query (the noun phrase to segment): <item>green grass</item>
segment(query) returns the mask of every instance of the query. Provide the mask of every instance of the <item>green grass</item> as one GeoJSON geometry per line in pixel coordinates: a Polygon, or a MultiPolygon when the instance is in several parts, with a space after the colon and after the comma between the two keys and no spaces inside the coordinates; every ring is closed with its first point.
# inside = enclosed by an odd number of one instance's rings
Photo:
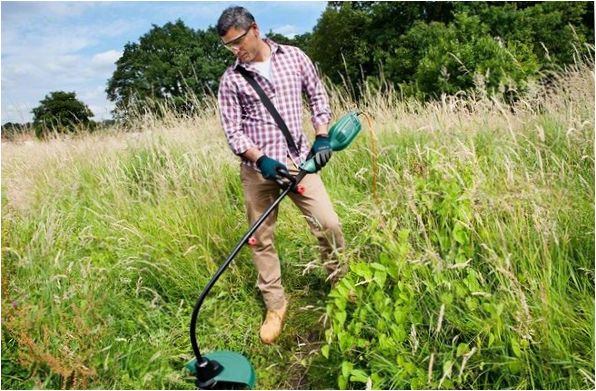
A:
{"type": "MultiPolygon", "coordinates": [[[[594,78],[587,66],[559,78],[566,88],[542,102],[544,110],[527,109],[512,113],[491,101],[431,103],[425,106],[370,97],[365,107],[375,120],[376,148],[370,133],[364,132],[348,150],[336,154],[322,174],[343,225],[348,247],[344,257],[352,270],[332,292],[317,258],[316,242],[296,208],[287,200],[281,206],[275,238],[291,308],[283,334],[276,345],[264,346],[257,335],[264,311],[249,251],[244,249],[213,290],[202,311],[197,330],[202,350],[231,349],[245,354],[256,367],[259,389],[286,389],[379,388],[523,388],[593,389],[594,381],[594,78]],[[359,297],[355,304],[346,300],[350,289],[359,297]]],[[[2,213],[2,388],[193,389],[193,380],[182,368],[192,355],[187,333],[191,310],[199,292],[247,228],[237,162],[227,148],[213,111],[198,118],[141,124],[142,135],[96,135],[29,145],[3,144],[2,213]]]]}

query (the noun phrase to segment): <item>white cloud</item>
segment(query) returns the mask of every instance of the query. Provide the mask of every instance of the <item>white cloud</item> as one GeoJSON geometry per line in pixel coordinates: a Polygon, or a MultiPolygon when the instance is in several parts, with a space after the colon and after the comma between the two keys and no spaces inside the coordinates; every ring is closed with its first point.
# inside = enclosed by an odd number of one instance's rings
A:
{"type": "Polygon", "coordinates": [[[92,63],[99,65],[109,64],[113,65],[120,57],[122,54],[122,52],[114,50],[110,50],[105,52],[99,53],[94,55],[92,59],[92,63]]]}
{"type": "Polygon", "coordinates": [[[114,50],[107,51],[95,54],[91,59],[91,65],[95,70],[104,74],[107,73],[112,73],[116,67],[115,62],[122,56],[122,52],[114,50]]]}
{"type": "Polygon", "coordinates": [[[11,56],[10,61],[2,60],[2,122],[11,121],[25,122],[31,120],[31,108],[36,106],[43,97],[50,92],[59,90],[70,91],[76,91],[78,99],[90,106],[98,119],[109,118],[113,106],[108,102],[105,90],[106,83],[116,68],[115,62],[122,54],[114,49],[94,54],[63,54],[49,53],[44,51],[40,53],[21,53],[11,56]],[[8,103],[15,107],[4,106],[8,103]]]}
{"type": "Polygon", "coordinates": [[[45,95],[52,91],[76,91],[78,99],[92,107],[97,119],[110,118],[109,111],[114,108],[108,103],[104,88],[115,67],[114,63],[122,53],[114,49],[92,51],[94,47],[105,46],[104,41],[111,37],[120,35],[128,30],[133,23],[128,23],[124,20],[115,20],[105,23],[98,20],[88,24],[77,16],[90,7],[77,4],[61,4],[49,3],[42,5],[36,3],[12,8],[2,3],[2,122],[26,122],[32,119],[31,111],[45,95]],[[61,20],[75,16],[76,23],[57,23],[56,19],[61,20]],[[86,92],[96,89],[99,91],[88,97],[86,92]],[[45,11],[45,16],[47,23],[42,23],[45,11]]]}
{"type": "Polygon", "coordinates": [[[58,21],[71,17],[81,16],[86,11],[97,6],[97,3],[87,2],[35,2],[24,1],[20,2],[4,2],[2,5],[2,23],[14,24],[24,21],[31,23],[44,21],[46,22],[55,20],[58,21]]]}
{"type": "Polygon", "coordinates": [[[209,24],[214,26],[217,22],[218,18],[224,9],[232,4],[218,1],[216,2],[196,2],[192,1],[190,2],[182,2],[177,4],[176,7],[172,7],[168,2],[156,2],[155,4],[158,8],[156,11],[173,21],[178,18],[185,17],[192,17],[204,20],[209,24]]]}
{"type": "Polygon", "coordinates": [[[283,35],[289,38],[294,38],[298,33],[299,35],[299,30],[296,26],[292,25],[284,25],[282,26],[272,28],[273,32],[283,35]]]}
{"type": "Polygon", "coordinates": [[[3,98],[2,103],[2,123],[9,122],[25,123],[31,120],[31,115],[30,113],[33,107],[29,105],[25,104],[13,104],[7,103],[3,98]]]}
{"type": "Polygon", "coordinates": [[[93,120],[98,121],[111,118],[111,112],[115,107],[113,103],[107,101],[104,89],[102,86],[98,86],[93,89],[83,91],[79,94],[76,95],[81,101],[85,102],[94,114],[93,120]]]}

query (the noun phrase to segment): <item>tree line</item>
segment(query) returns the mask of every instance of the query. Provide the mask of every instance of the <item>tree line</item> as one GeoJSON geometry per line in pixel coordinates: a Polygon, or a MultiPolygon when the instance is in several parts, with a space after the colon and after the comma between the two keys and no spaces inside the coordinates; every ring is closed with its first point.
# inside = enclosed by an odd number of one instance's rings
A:
{"type": "MultiPolygon", "coordinates": [[[[375,87],[391,86],[400,90],[404,95],[426,100],[475,88],[480,82],[488,94],[502,94],[506,97],[514,96],[525,89],[529,81],[545,77],[549,72],[573,63],[577,56],[587,51],[586,45],[594,45],[594,23],[593,2],[329,2],[312,32],[290,38],[270,32],[267,36],[280,43],[298,46],[310,56],[324,75],[334,83],[348,84],[357,99],[359,88],[364,84],[375,87]]],[[[136,43],[128,44],[106,89],[108,96],[116,105],[116,114],[126,118],[135,103],[141,102],[145,108],[152,108],[166,100],[179,112],[186,113],[196,109],[187,98],[189,92],[200,98],[216,90],[220,76],[233,60],[232,55],[223,48],[214,28],[194,31],[179,20],[161,27],[155,26],[136,43]]]]}
{"type": "Polygon", "coordinates": [[[3,139],[12,140],[23,134],[35,133],[38,138],[43,138],[52,133],[61,133],[74,132],[78,130],[93,131],[103,127],[108,127],[114,124],[115,120],[105,120],[98,122],[91,120],[94,115],[87,105],[77,99],[75,92],[54,91],[47,94],[37,107],[32,110],[33,116],[33,122],[21,123],[8,122],[2,125],[1,133],[3,139]]]}
{"type": "MultiPolygon", "coordinates": [[[[594,2],[329,2],[312,31],[290,38],[270,32],[266,36],[280,43],[298,46],[308,54],[330,82],[347,86],[357,100],[362,85],[379,89],[389,87],[400,91],[403,95],[423,100],[436,99],[442,95],[464,92],[480,87],[489,94],[512,99],[525,90],[531,81],[546,82],[551,72],[571,64],[586,53],[592,53],[594,42],[594,2]]],[[[235,59],[222,45],[214,27],[196,30],[178,20],[161,26],[155,25],[136,42],[127,43],[106,88],[107,97],[115,104],[114,119],[125,121],[134,115],[148,111],[154,113],[166,108],[182,115],[190,115],[198,109],[205,96],[215,94],[221,74],[235,59]]],[[[36,129],[44,127],[48,120],[37,121],[46,112],[37,108],[33,110],[36,129]]],[[[82,115],[85,109],[80,109],[77,118],[82,115]]]]}
{"type": "Polygon", "coordinates": [[[330,2],[313,32],[299,38],[307,51],[319,65],[323,73],[337,83],[347,80],[352,86],[365,82],[378,84],[380,79],[400,89],[406,95],[427,99],[472,89],[480,78],[489,94],[523,90],[529,80],[538,78],[546,72],[572,63],[577,52],[584,52],[587,42],[593,45],[594,33],[593,2],[358,2],[354,3],[330,2]]]}

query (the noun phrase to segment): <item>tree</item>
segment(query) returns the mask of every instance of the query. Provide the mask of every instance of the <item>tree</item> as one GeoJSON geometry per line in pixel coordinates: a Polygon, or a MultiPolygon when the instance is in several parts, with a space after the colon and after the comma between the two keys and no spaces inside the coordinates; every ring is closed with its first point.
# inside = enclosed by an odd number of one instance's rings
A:
{"type": "Polygon", "coordinates": [[[398,86],[403,93],[426,99],[437,97],[441,94],[469,90],[481,84],[489,94],[503,93],[510,98],[514,98],[513,92],[522,90],[529,79],[544,78],[547,70],[573,63],[578,54],[585,53],[585,43],[593,43],[593,2],[399,2],[329,2],[308,41],[307,52],[333,82],[340,83],[347,81],[351,87],[366,83],[371,87],[398,86]]]}
{"type": "MultiPolygon", "coordinates": [[[[455,20],[441,35],[437,35],[435,41],[430,41],[417,66],[414,76],[418,91],[426,98],[437,97],[442,93],[452,94],[480,87],[491,95],[501,94],[510,98],[513,91],[522,91],[525,87],[525,83],[531,76],[535,76],[540,68],[536,56],[531,50],[531,46],[515,42],[505,42],[488,34],[488,26],[482,23],[478,16],[469,16],[465,13],[456,14],[455,20]]],[[[414,35],[412,41],[416,40],[414,35]]]]}
{"type": "Polygon", "coordinates": [[[584,43],[589,41],[593,44],[593,20],[591,25],[584,19],[589,10],[593,10],[594,2],[492,2],[488,3],[480,2],[457,3],[457,12],[478,16],[489,28],[490,35],[499,37],[508,42],[514,41],[530,45],[535,53],[546,68],[561,66],[573,63],[576,51],[582,51],[584,43]]]}
{"type": "Polygon", "coordinates": [[[31,124],[29,123],[22,124],[20,123],[7,122],[1,126],[1,135],[2,139],[13,140],[19,135],[29,133],[31,129],[31,124]]]}
{"type": "Polygon", "coordinates": [[[305,33],[300,35],[296,35],[293,39],[292,41],[292,45],[294,45],[300,48],[304,51],[307,52],[310,45],[310,41],[312,36],[312,32],[307,32],[305,33]]]}
{"type": "Polygon", "coordinates": [[[333,82],[338,83],[348,82],[351,86],[357,85],[362,79],[361,75],[367,75],[374,71],[374,64],[372,60],[372,47],[366,39],[366,33],[371,23],[370,16],[366,10],[361,9],[365,4],[347,2],[338,4],[332,3],[326,8],[314,29],[313,33],[309,40],[309,49],[307,53],[319,66],[323,74],[329,77],[333,82]]]}
{"type": "Polygon", "coordinates": [[[281,34],[270,31],[266,35],[266,37],[272,40],[277,43],[299,47],[301,49],[306,52],[309,46],[309,40],[312,33],[305,33],[300,35],[296,35],[292,38],[289,38],[281,34]]]}
{"type": "Polygon", "coordinates": [[[400,36],[405,33],[417,22],[430,22],[435,21],[448,22],[453,19],[451,2],[405,2],[330,2],[317,24],[308,42],[309,46],[307,52],[319,65],[324,73],[338,84],[346,79],[353,86],[360,84],[368,78],[379,75],[379,69],[387,60],[392,58],[395,50],[400,44],[400,36]]]}
{"type": "Polygon", "coordinates": [[[87,105],[77,99],[75,92],[54,91],[46,95],[44,99],[40,101],[40,105],[32,110],[33,116],[33,125],[37,136],[42,137],[46,135],[51,131],[62,133],[69,132],[73,132],[79,125],[89,126],[93,124],[88,117],[93,117],[94,115],[87,105]]]}
{"type": "Polygon", "coordinates": [[[106,90],[108,97],[116,106],[114,113],[117,118],[125,118],[137,109],[159,112],[159,106],[165,104],[180,113],[189,113],[196,109],[192,95],[201,100],[205,95],[216,91],[220,77],[233,57],[220,43],[220,38],[212,26],[206,31],[195,31],[184,24],[180,19],[174,23],[169,22],[161,27],[154,25],[151,30],[140,38],[138,43],[126,43],[122,57],[116,62],[117,68],[109,80],[106,90]]]}
{"type": "Polygon", "coordinates": [[[294,45],[293,39],[285,36],[281,34],[273,32],[271,29],[266,35],[266,37],[270,39],[279,44],[290,45],[294,45]]]}

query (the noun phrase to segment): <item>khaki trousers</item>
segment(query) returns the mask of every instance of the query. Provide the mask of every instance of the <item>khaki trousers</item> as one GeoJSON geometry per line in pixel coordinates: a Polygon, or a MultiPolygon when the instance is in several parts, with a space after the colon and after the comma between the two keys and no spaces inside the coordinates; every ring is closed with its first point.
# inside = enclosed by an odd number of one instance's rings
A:
{"type": "MultiPolygon", "coordinates": [[[[288,196],[300,210],[306,219],[311,231],[318,240],[321,258],[328,272],[336,278],[345,273],[344,266],[339,263],[338,256],[345,245],[340,223],[320,176],[316,174],[308,174],[301,182],[306,188],[305,193],[301,194],[290,192],[288,196]]],[[[257,285],[263,296],[266,307],[270,310],[276,310],[282,307],[285,299],[281,278],[280,262],[273,241],[274,229],[278,211],[276,207],[255,233],[256,245],[252,247],[253,260],[258,273],[257,285]]],[[[243,185],[248,218],[251,225],[255,222],[266,209],[271,205],[281,192],[280,187],[273,181],[267,180],[262,177],[261,173],[254,169],[242,164],[241,169],[241,181],[243,185]]],[[[296,175],[298,170],[292,161],[288,161],[287,166],[291,174],[296,175]]]]}

